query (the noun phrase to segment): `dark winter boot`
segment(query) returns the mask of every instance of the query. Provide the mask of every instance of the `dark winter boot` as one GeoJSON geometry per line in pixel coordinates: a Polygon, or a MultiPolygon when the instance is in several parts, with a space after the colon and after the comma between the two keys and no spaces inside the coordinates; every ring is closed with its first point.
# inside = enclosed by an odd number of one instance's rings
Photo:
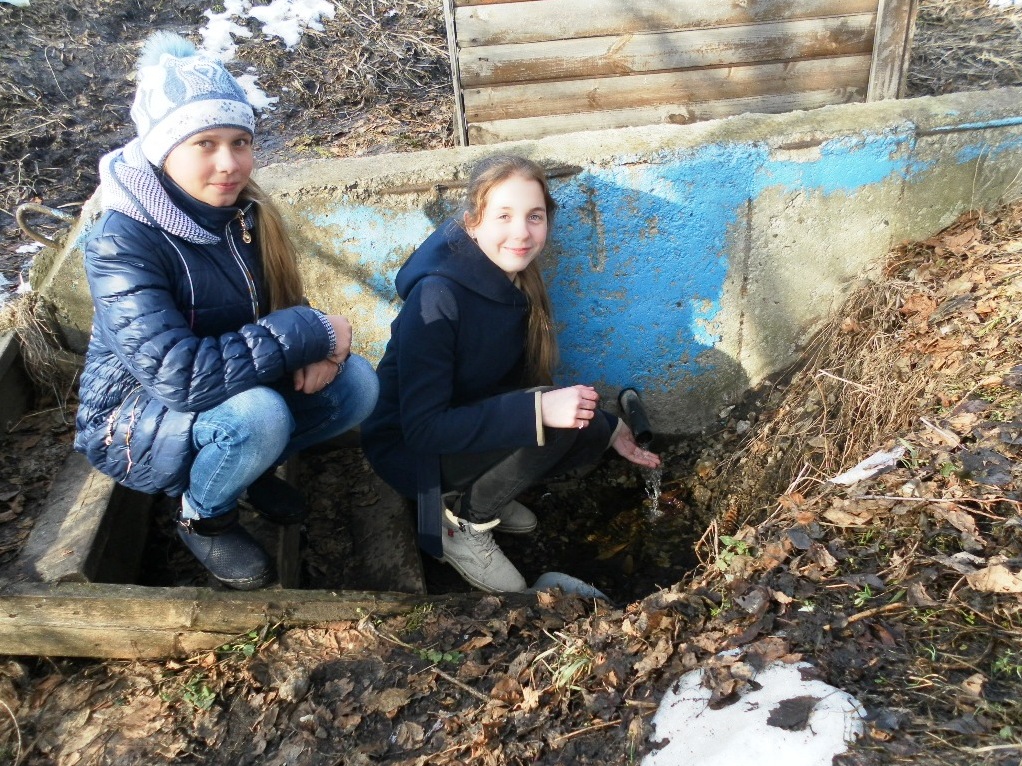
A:
{"type": "Polygon", "coordinates": [[[193,555],[216,579],[228,587],[240,590],[250,590],[262,587],[274,579],[274,564],[262,547],[238,522],[238,511],[236,507],[224,514],[211,518],[188,520],[178,518],[178,535],[193,555]]]}
{"type": "Polygon", "coordinates": [[[308,510],[303,496],[300,491],[276,475],[273,468],[263,474],[247,488],[244,498],[261,516],[274,523],[285,525],[300,523],[308,516],[308,510]]]}

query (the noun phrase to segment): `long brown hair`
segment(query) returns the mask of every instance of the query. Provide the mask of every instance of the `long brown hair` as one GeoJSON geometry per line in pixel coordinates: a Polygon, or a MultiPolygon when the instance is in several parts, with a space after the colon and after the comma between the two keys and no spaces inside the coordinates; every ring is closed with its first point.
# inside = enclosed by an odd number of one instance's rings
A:
{"type": "Polygon", "coordinates": [[[299,305],[304,299],[304,287],[297,263],[297,252],[277,207],[266,193],[250,178],[245,188],[239,196],[239,201],[251,201],[258,207],[256,218],[256,235],[262,258],[265,284],[269,293],[270,311],[299,305]]]}
{"type": "MultiPolygon", "coordinates": [[[[550,302],[538,263],[535,258],[524,270],[518,273],[519,287],[528,299],[529,309],[526,348],[526,375],[528,385],[550,385],[558,354],[550,302]]],[[[550,193],[545,171],[534,161],[515,155],[497,155],[484,159],[474,167],[469,178],[461,219],[468,228],[476,226],[481,220],[490,191],[498,184],[512,177],[518,177],[538,182],[543,192],[548,222],[552,222],[557,205],[550,193]]]]}

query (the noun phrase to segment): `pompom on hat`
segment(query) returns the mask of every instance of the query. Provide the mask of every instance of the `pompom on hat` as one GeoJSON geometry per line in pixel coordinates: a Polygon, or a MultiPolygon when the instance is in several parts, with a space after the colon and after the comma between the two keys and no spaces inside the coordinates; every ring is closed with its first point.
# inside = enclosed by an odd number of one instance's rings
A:
{"type": "Polygon", "coordinates": [[[147,39],[139,59],[136,96],[130,113],[137,128],[144,156],[156,167],[161,167],[166,158],[177,145],[196,133],[215,128],[238,128],[254,135],[255,120],[253,110],[241,86],[220,61],[202,55],[191,42],[173,33],[157,32],[147,39]]]}

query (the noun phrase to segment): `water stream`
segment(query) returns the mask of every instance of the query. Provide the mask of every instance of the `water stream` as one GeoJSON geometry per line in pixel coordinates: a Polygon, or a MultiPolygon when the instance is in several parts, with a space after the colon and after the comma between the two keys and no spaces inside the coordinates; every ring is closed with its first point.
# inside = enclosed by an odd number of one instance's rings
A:
{"type": "Polygon", "coordinates": [[[655,522],[664,514],[660,507],[661,485],[663,473],[663,468],[656,468],[654,469],[645,469],[642,471],[645,481],[645,489],[649,502],[647,510],[647,520],[651,522],[655,522]]]}

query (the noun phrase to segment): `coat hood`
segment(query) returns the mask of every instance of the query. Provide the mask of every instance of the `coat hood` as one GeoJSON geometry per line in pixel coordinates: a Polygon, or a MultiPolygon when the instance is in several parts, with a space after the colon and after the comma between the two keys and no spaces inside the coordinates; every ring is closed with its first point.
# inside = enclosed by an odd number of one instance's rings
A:
{"type": "Polygon", "coordinates": [[[454,219],[449,219],[436,229],[415,251],[401,268],[396,276],[395,283],[398,294],[404,301],[418,282],[427,276],[440,276],[450,279],[471,291],[496,302],[514,305],[523,305],[526,301],[525,296],[498,266],[492,262],[454,219]]]}

